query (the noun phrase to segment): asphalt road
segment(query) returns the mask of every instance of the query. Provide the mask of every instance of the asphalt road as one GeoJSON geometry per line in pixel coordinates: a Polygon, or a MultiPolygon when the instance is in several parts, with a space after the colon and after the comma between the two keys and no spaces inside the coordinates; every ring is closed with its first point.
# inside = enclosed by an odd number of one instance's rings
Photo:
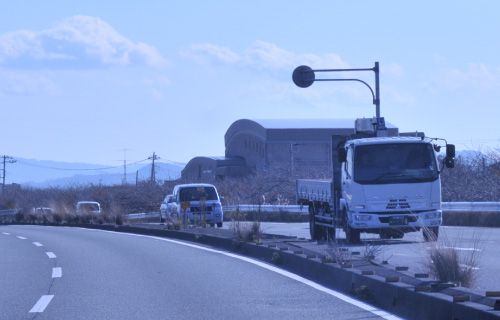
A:
{"type": "MultiPolygon", "coordinates": [[[[471,289],[483,293],[487,291],[500,291],[500,228],[470,227],[440,227],[438,245],[456,248],[464,260],[464,265],[473,254],[477,261],[474,267],[476,278],[471,289]]],[[[337,228],[337,237],[343,245],[353,251],[363,252],[371,248],[377,250],[377,260],[387,260],[392,266],[408,266],[410,272],[421,273],[428,273],[428,252],[436,243],[425,242],[421,232],[416,232],[405,234],[404,238],[399,240],[380,240],[377,235],[362,234],[361,238],[367,243],[360,246],[344,244],[345,234],[337,228]]],[[[309,223],[276,223],[264,222],[260,225],[265,233],[275,234],[310,239],[309,228],[309,223]]],[[[318,251],[322,251],[321,247],[325,246],[325,242],[320,242],[318,251]]],[[[225,227],[230,228],[230,222],[225,227]]]]}
{"type": "Polygon", "coordinates": [[[242,319],[374,319],[378,318],[397,319],[392,315],[264,263],[229,253],[168,239],[65,227],[21,226],[0,226],[0,319],[242,319]]]}

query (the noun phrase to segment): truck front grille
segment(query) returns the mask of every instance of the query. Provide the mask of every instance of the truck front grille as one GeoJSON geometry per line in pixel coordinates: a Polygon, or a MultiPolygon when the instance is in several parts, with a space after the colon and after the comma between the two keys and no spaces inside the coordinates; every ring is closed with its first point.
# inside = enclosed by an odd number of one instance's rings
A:
{"type": "Polygon", "coordinates": [[[387,203],[386,209],[390,210],[399,209],[409,209],[411,208],[409,204],[406,199],[390,199],[388,205],[387,203]]]}

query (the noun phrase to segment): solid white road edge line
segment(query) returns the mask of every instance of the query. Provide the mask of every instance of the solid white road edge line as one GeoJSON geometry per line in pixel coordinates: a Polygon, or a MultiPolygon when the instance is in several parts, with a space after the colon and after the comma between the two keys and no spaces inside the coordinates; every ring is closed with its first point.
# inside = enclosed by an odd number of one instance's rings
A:
{"type": "Polygon", "coordinates": [[[35,305],[29,312],[32,313],[36,313],[43,312],[50,302],[54,296],[55,295],[45,295],[41,297],[35,305]]]}
{"type": "Polygon", "coordinates": [[[56,258],[56,255],[54,253],[50,252],[45,252],[48,257],[51,258],[56,258]]]}
{"type": "Polygon", "coordinates": [[[103,230],[79,228],[79,229],[119,234],[140,237],[144,237],[178,244],[211,252],[220,254],[247,262],[261,267],[277,273],[302,283],[320,291],[321,291],[360,308],[388,320],[401,320],[402,318],[363,302],[357,300],[339,292],[325,287],[319,284],[292,273],[267,264],[253,259],[222,251],[180,241],[152,236],[134,234],[103,230]]]}
{"type": "Polygon", "coordinates": [[[52,278],[57,278],[62,277],[62,268],[60,267],[56,267],[52,269],[52,278]]]}

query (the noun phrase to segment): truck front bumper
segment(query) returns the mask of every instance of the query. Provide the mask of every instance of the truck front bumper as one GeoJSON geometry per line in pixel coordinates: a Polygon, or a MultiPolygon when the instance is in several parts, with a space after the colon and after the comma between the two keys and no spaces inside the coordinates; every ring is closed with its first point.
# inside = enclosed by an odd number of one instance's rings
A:
{"type": "Polygon", "coordinates": [[[442,225],[442,210],[433,210],[431,211],[427,211],[416,213],[409,212],[407,213],[363,213],[359,212],[349,213],[348,222],[351,228],[358,229],[370,229],[391,228],[395,228],[399,229],[404,228],[412,228],[419,229],[423,227],[434,227],[442,225]]]}

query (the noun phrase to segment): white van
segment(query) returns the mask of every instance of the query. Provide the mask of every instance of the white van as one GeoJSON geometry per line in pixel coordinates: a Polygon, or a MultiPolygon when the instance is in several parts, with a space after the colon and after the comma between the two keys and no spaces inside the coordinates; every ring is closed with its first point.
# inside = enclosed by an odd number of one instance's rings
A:
{"type": "Polygon", "coordinates": [[[216,224],[219,228],[223,226],[223,212],[221,202],[224,198],[219,196],[216,187],[210,184],[185,184],[175,186],[173,192],[171,199],[172,209],[171,208],[172,215],[177,215],[183,219],[185,212],[187,215],[187,219],[192,222],[192,221],[204,219],[206,223],[213,226],[216,224]]]}
{"type": "Polygon", "coordinates": [[[76,214],[89,213],[97,214],[101,214],[102,212],[101,208],[99,203],[94,201],[79,201],[76,206],[76,214]]]}
{"type": "Polygon", "coordinates": [[[172,214],[172,210],[173,196],[172,194],[168,195],[167,195],[161,204],[160,209],[160,214],[162,221],[166,221],[166,219],[170,218],[172,214]]]}

